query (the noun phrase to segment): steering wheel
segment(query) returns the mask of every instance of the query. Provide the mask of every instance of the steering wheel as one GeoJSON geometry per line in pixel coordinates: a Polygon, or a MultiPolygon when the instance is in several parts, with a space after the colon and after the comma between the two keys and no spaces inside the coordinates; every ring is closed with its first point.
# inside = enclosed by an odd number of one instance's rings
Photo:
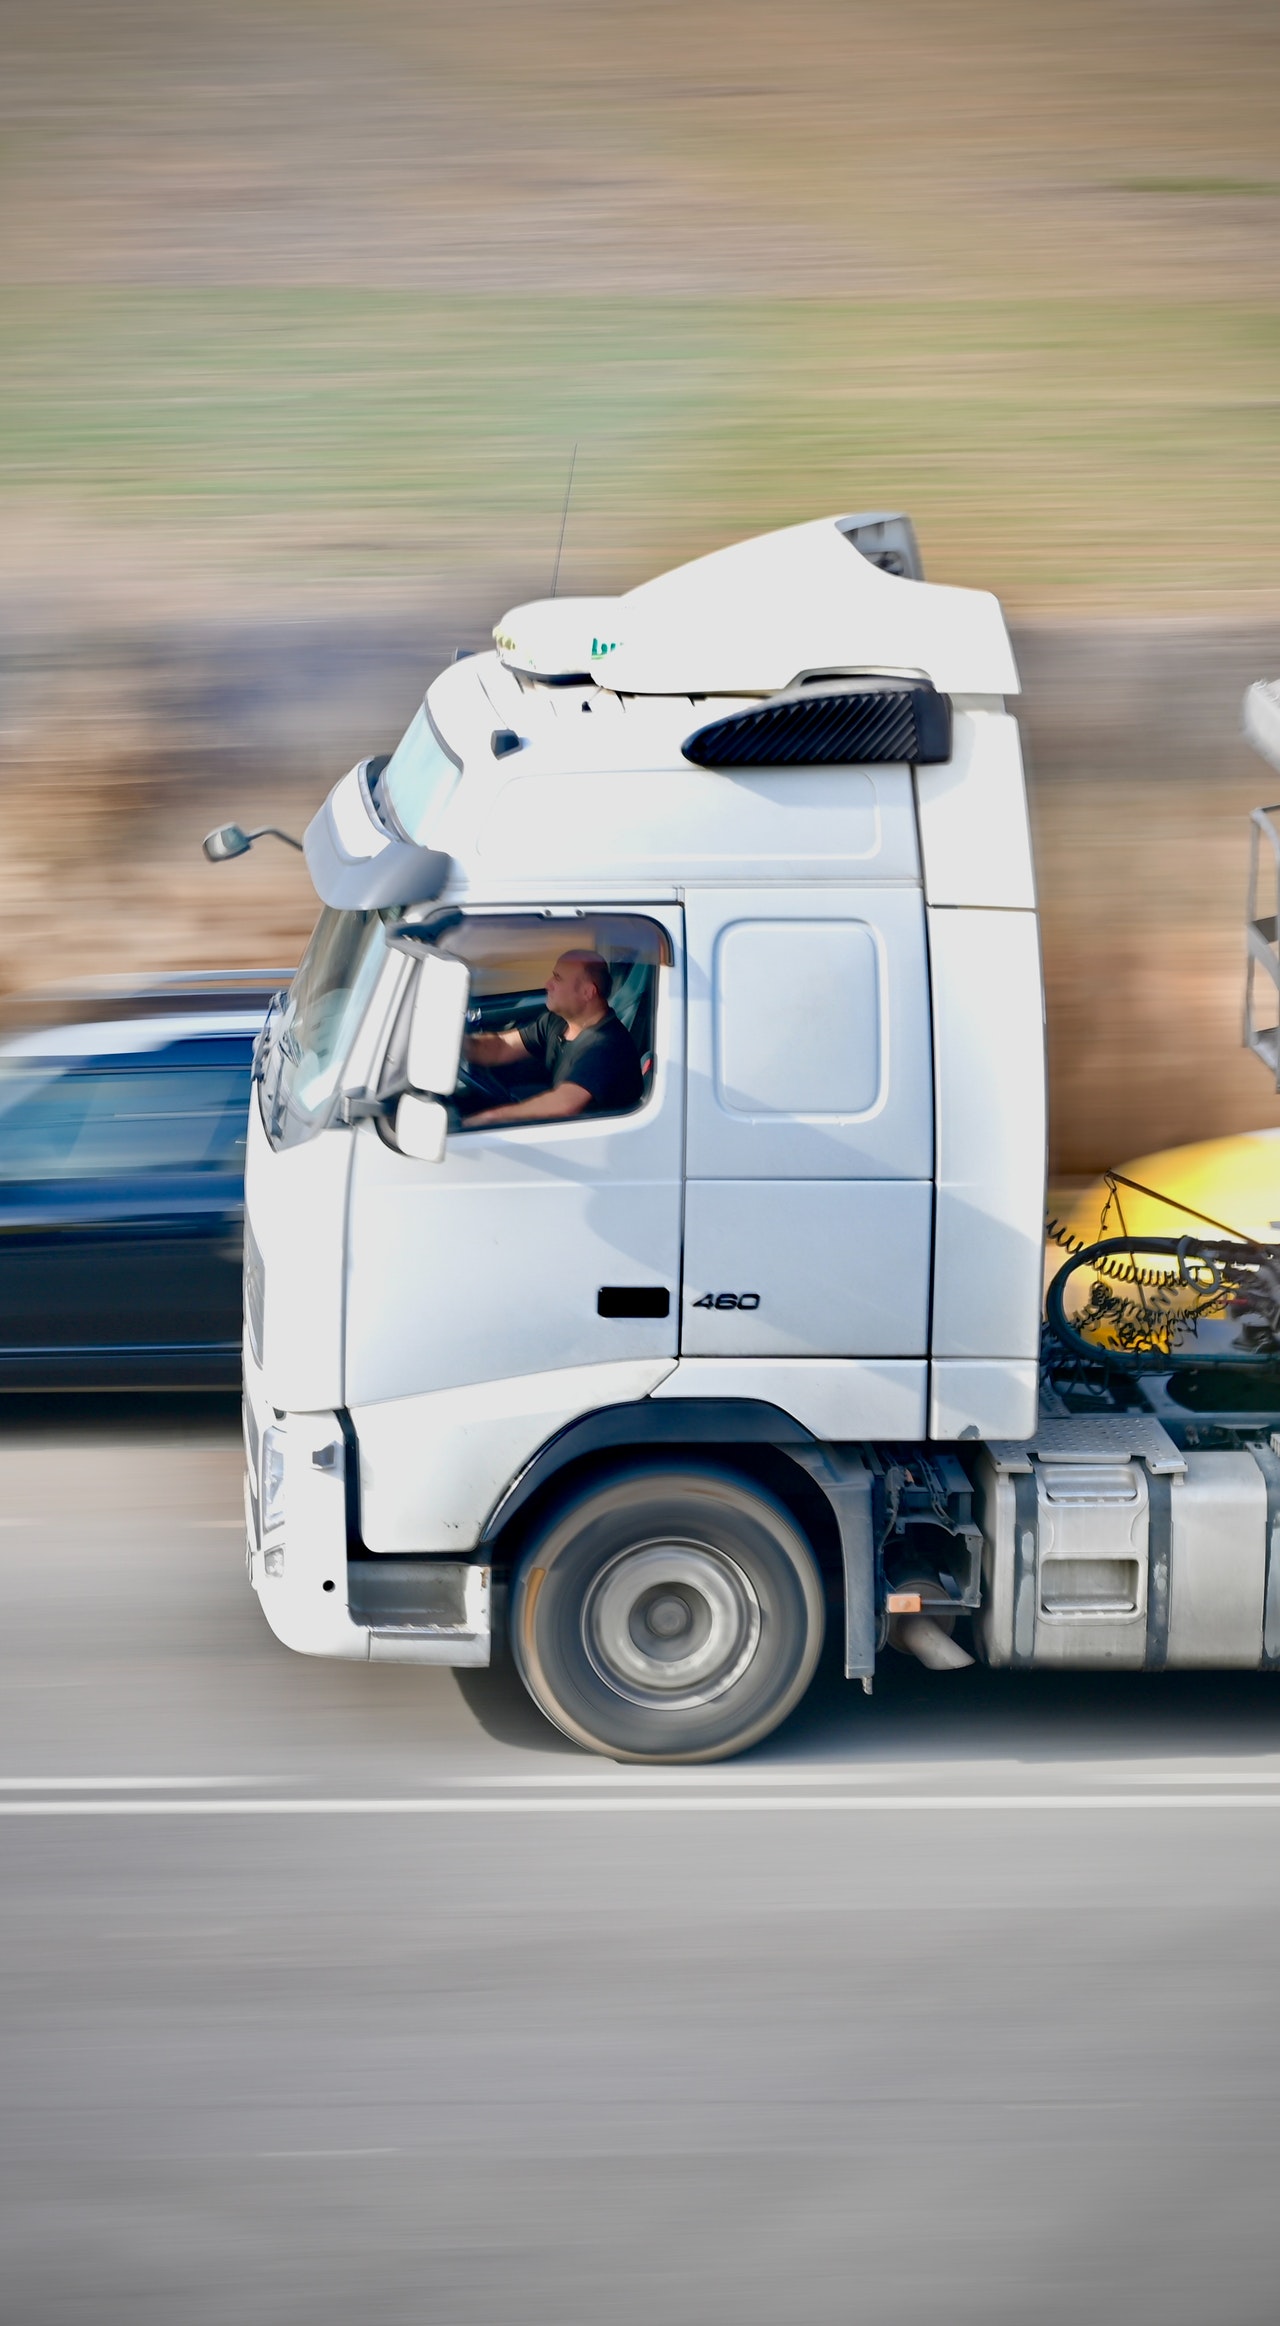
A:
{"type": "Polygon", "coordinates": [[[494,1070],[465,1060],[461,1065],[450,1109],[464,1122],[468,1113],[481,1111],[483,1107],[508,1104],[511,1096],[510,1090],[494,1070]],[[459,1107],[459,1098],[465,1103],[459,1107]]]}

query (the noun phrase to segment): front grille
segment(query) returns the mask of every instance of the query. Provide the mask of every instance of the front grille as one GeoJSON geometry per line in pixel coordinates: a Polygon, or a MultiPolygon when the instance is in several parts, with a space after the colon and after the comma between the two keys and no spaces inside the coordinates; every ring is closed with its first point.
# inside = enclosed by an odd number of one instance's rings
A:
{"type": "Polygon", "coordinates": [[[251,1226],[246,1217],[244,1233],[244,1311],[249,1348],[256,1366],[262,1367],[265,1294],[265,1271],[262,1256],[251,1226]]]}
{"type": "Polygon", "coordinates": [[[253,1540],[255,1547],[261,1542],[259,1498],[260,1435],[257,1420],[251,1403],[247,1395],[242,1399],[242,1409],[246,1464],[246,1480],[253,1540]]]}
{"type": "Polygon", "coordinates": [[[247,1469],[251,1477],[256,1480],[260,1462],[260,1434],[256,1415],[247,1394],[242,1400],[242,1415],[247,1469]]]}

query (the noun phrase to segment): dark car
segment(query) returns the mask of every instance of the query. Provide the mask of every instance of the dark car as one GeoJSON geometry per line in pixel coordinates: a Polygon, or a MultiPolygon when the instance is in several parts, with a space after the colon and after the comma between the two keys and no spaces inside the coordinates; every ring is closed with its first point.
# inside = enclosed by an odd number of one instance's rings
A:
{"type": "Polygon", "coordinates": [[[254,1045],[271,999],[291,971],[181,977],[146,990],[27,1008],[24,1030],[0,1035],[0,1387],[234,1387],[240,1375],[243,1166],[254,1045]]]}

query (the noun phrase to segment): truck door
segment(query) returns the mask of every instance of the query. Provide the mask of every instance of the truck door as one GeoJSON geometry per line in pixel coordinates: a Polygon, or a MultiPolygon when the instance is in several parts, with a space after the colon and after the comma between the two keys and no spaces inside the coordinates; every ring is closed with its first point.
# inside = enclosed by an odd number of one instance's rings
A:
{"type": "Polygon", "coordinates": [[[687,903],[690,1002],[687,1184],[681,1350],[685,1356],[924,1358],[927,1354],[933,1195],[932,1067],[923,902],[915,886],[701,891],[687,903]]]}
{"type": "MultiPolygon", "coordinates": [[[[624,1113],[467,1129],[467,1108],[518,1097],[539,1086],[531,1059],[518,1060],[496,1091],[478,1073],[461,1079],[443,1163],[419,1163],[394,1150],[371,1125],[356,1132],[348,1256],[346,1401],[351,1406],[568,1368],[677,1355],[684,1093],[684,973],[682,920],[677,908],[665,906],[634,914],[588,908],[550,913],[470,912],[442,944],[471,966],[472,1023],[489,1032],[532,1023],[547,1006],[541,987],[560,953],[598,951],[612,970],[611,1001],[637,1049],[644,1091],[639,1105],[624,1113]]],[[[599,1402],[612,1395],[605,1372],[599,1402]]]]}

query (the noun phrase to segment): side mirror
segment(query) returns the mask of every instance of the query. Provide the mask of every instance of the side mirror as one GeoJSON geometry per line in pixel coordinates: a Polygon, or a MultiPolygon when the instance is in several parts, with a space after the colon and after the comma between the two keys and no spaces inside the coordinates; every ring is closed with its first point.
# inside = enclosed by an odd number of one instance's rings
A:
{"type": "Polygon", "coordinates": [[[470,972],[465,962],[433,952],[426,955],[419,970],[408,1037],[406,1067],[408,1080],[414,1091],[445,1097],[454,1090],[458,1078],[470,986],[470,972]]]}
{"type": "Polygon", "coordinates": [[[230,824],[209,833],[203,842],[203,851],[207,859],[212,862],[224,861],[248,852],[251,842],[241,827],[230,824]]]}
{"type": "Polygon", "coordinates": [[[248,852],[254,842],[263,837],[275,837],[299,852],[303,852],[303,842],[276,827],[263,827],[247,833],[237,825],[231,824],[217,829],[206,836],[202,844],[204,854],[209,861],[216,862],[236,857],[248,852]]]}
{"type": "Polygon", "coordinates": [[[448,1123],[447,1109],[436,1099],[423,1097],[411,1092],[401,1096],[397,1105],[394,1126],[395,1143],[402,1154],[420,1162],[437,1163],[443,1161],[448,1123]]]}

